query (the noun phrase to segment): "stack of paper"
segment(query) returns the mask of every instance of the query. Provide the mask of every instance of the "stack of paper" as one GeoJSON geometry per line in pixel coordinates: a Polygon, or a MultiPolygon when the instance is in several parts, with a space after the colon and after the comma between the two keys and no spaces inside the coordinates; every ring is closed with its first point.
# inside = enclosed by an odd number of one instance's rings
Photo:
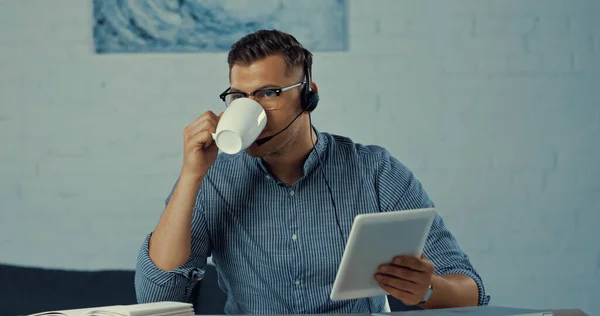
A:
{"type": "Polygon", "coordinates": [[[44,312],[28,315],[29,316],[194,316],[193,305],[188,303],[174,302],[157,302],[151,303],[129,305],[120,305],[101,307],[97,307],[82,309],[78,309],[59,311],[44,312]]]}

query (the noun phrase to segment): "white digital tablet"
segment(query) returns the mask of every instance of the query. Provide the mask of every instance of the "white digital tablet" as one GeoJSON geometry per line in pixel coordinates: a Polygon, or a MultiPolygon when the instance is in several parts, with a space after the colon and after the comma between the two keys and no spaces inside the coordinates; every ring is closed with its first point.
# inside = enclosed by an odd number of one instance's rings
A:
{"type": "Polygon", "coordinates": [[[435,215],[435,208],[427,208],[425,209],[407,210],[377,213],[361,214],[355,217],[330,296],[331,300],[342,300],[387,295],[385,291],[379,286],[374,277],[379,265],[391,262],[396,255],[412,255],[420,258],[435,215]]]}

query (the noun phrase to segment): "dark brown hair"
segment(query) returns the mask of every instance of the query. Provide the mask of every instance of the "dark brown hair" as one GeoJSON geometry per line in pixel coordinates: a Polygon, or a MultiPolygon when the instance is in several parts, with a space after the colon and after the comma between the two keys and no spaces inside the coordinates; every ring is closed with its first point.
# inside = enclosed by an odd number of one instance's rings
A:
{"type": "Polygon", "coordinates": [[[299,43],[294,36],[277,30],[260,30],[243,37],[233,44],[227,59],[230,71],[233,65],[248,65],[254,62],[273,55],[278,55],[282,56],[286,64],[287,75],[291,74],[297,67],[304,68],[305,61],[310,72],[312,65],[312,54],[299,43]]]}

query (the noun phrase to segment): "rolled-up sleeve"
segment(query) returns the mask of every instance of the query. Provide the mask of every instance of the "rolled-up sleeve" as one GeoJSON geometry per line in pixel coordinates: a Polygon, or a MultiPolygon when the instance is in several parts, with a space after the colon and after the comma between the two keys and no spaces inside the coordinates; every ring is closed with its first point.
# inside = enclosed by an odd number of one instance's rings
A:
{"type": "MultiPolygon", "coordinates": [[[[189,296],[195,285],[203,278],[207,261],[211,251],[211,245],[207,229],[205,215],[202,206],[202,200],[199,193],[199,198],[197,198],[192,219],[192,247],[190,257],[186,263],[170,271],[165,271],[158,268],[149,255],[149,244],[152,232],[145,237],[138,255],[134,281],[135,285],[136,296],[138,303],[143,303],[163,301],[177,301],[184,302],[189,301],[189,296]]],[[[167,205],[172,193],[172,191],[166,201],[167,205]]]]}
{"type": "Polygon", "coordinates": [[[424,247],[424,256],[434,264],[435,268],[435,273],[439,275],[460,274],[467,276],[474,280],[477,285],[479,294],[478,305],[488,305],[490,298],[486,293],[482,279],[471,264],[467,254],[462,251],[458,243],[451,233],[445,225],[440,215],[436,214],[431,227],[430,233],[424,247]]]}
{"type": "MultiPolygon", "coordinates": [[[[379,192],[380,211],[389,211],[415,209],[434,207],[434,204],[412,172],[403,164],[384,149],[380,149],[377,185],[379,192]]],[[[478,305],[488,305],[491,297],[486,293],[482,279],[471,263],[466,253],[462,251],[457,241],[445,225],[441,216],[436,213],[431,229],[423,250],[424,256],[434,264],[436,275],[460,274],[465,275],[473,279],[477,285],[479,294],[478,305]]]]}

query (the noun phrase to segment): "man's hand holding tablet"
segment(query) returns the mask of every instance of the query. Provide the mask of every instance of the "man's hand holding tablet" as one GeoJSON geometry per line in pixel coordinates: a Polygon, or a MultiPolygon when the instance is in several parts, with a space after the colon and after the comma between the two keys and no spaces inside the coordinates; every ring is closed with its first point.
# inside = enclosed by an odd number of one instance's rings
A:
{"type": "Polygon", "coordinates": [[[432,278],[434,270],[434,264],[422,255],[418,258],[413,256],[399,255],[394,258],[390,263],[380,265],[375,276],[374,276],[381,288],[394,297],[407,305],[416,305],[426,300],[428,295],[431,291],[432,278]]]}
{"type": "Polygon", "coordinates": [[[436,211],[432,208],[426,209],[406,210],[389,212],[361,214],[355,218],[330,296],[332,300],[340,300],[371,297],[390,294],[408,305],[414,305],[426,300],[432,291],[431,280],[435,266],[422,255],[424,246],[430,230],[436,211]]]}

